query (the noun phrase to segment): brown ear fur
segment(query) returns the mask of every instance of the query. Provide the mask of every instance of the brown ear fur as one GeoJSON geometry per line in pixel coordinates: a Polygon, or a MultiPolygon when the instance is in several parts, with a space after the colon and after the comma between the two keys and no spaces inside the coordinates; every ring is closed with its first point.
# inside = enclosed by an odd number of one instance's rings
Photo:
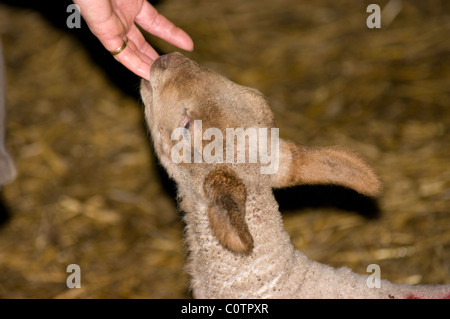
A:
{"type": "Polygon", "coordinates": [[[246,188],[241,179],[237,176],[233,170],[224,165],[221,165],[214,168],[206,177],[204,183],[204,190],[210,201],[208,211],[209,222],[213,233],[219,240],[223,246],[234,252],[248,254],[253,250],[253,239],[248,229],[245,219],[246,188]]]}
{"type": "Polygon", "coordinates": [[[364,160],[358,155],[350,151],[338,147],[309,148],[292,142],[281,140],[280,147],[280,165],[277,173],[271,176],[272,186],[276,188],[286,187],[305,184],[332,184],[344,186],[353,189],[362,194],[369,196],[375,196],[379,195],[382,189],[382,184],[374,169],[364,160]]]}

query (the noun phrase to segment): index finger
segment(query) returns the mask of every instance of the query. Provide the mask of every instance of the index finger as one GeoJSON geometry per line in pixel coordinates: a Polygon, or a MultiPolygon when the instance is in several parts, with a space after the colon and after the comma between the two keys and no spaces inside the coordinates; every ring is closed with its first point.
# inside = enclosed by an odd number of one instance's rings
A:
{"type": "Polygon", "coordinates": [[[180,48],[188,51],[192,51],[194,46],[192,40],[188,34],[184,31],[176,26],[170,21],[158,12],[155,8],[145,1],[143,6],[140,12],[136,17],[135,21],[144,29],[148,32],[180,48]]]}

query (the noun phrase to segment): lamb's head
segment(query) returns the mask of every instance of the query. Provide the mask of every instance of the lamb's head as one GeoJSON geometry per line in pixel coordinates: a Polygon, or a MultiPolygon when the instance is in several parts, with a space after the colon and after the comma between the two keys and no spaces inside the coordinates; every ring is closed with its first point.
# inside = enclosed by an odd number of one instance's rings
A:
{"type": "Polygon", "coordinates": [[[172,53],[158,58],[152,65],[149,81],[142,80],[141,93],[145,107],[146,119],[151,132],[156,152],[162,163],[170,175],[178,182],[187,174],[196,177],[203,178],[210,169],[212,163],[237,161],[240,154],[238,149],[231,160],[226,151],[226,139],[227,129],[232,129],[233,139],[242,132],[233,129],[259,128],[257,127],[269,128],[274,126],[273,115],[262,94],[253,89],[241,86],[207,69],[178,53],[172,53]]]}
{"type": "Polygon", "coordinates": [[[150,130],[156,153],[168,173],[178,184],[183,209],[188,211],[201,204],[205,205],[212,231],[225,247],[237,253],[250,253],[254,245],[245,220],[246,198],[249,188],[274,187],[284,187],[302,184],[336,184],[351,188],[365,195],[376,195],[380,190],[381,184],[373,169],[354,153],[338,148],[309,148],[290,142],[278,139],[278,129],[274,126],[273,114],[261,93],[251,88],[241,86],[177,53],[160,56],[153,64],[150,73],[150,81],[142,80],[141,94],[145,107],[146,120],[150,130]]]}

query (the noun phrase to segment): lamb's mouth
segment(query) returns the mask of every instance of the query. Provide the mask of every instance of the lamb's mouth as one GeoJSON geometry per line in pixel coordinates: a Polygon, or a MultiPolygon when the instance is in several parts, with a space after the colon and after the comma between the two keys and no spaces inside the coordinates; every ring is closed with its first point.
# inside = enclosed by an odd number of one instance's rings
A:
{"type": "Polygon", "coordinates": [[[152,91],[152,87],[150,81],[149,81],[145,79],[143,79],[142,82],[146,89],[150,91],[152,91]]]}

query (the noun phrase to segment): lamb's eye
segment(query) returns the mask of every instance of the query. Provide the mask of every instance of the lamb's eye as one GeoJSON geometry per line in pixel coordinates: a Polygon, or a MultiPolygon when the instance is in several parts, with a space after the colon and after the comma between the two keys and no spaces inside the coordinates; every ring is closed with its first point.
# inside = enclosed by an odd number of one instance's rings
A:
{"type": "Polygon", "coordinates": [[[190,131],[189,133],[190,123],[190,119],[187,115],[183,120],[181,124],[181,128],[182,126],[184,130],[183,135],[185,139],[189,139],[190,131]]]}
{"type": "Polygon", "coordinates": [[[189,120],[184,124],[184,128],[187,130],[189,130],[190,126],[190,121],[189,120]]]}
{"type": "Polygon", "coordinates": [[[185,116],[179,125],[185,129],[189,130],[190,126],[190,120],[189,116],[185,116]]]}

